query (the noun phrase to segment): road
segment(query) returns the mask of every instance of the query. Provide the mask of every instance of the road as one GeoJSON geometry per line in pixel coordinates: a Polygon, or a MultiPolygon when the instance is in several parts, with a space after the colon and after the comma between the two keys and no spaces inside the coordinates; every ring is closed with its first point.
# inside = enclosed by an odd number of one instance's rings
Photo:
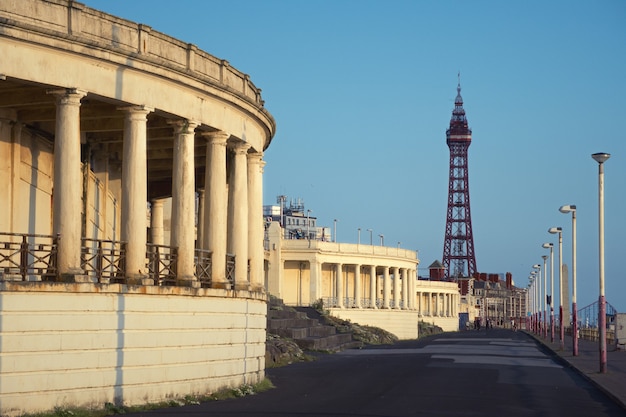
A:
{"type": "Polygon", "coordinates": [[[193,416],[266,417],[286,416],[309,417],[317,416],[332,417],[358,416],[369,417],[422,416],[479,416],[483,417],[550,416],[586,417],[625,416],[625,411],[570,368],[565,366],[548,351],[526,334],[502,329],[448,333],[414,341],[404,341],[391,346],[381,346],[346,351],[331,355],[320,355],[316,361],[293,364],[282,368],[268,369],[267,374],[277,388],[245,398],[126,415],[131,416],[193,416]]]}

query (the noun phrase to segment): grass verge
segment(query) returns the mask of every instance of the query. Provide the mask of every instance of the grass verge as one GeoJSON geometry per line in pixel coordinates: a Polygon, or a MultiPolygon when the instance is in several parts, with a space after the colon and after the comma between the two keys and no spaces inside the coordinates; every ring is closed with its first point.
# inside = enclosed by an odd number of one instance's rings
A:
{"type": "Polygon", "coordinates": [[[263,392],[275,387],[267,377],[262,381],[253,385],[245,385],[235,388],[226,388],[213,393],[202,395],[188,395],[184,397],[159,402],[133,406],[116,405],[112,403],[106,403],[103,408],[96,409],[92,409],[73,407],[56,407],[51,411],[39,413],[21,415],[21,417],[102,417],[129,413],[133,413],[158,409],[194,405],[198,405],[205,402],[218,401],[243,397],[263,392]]]}

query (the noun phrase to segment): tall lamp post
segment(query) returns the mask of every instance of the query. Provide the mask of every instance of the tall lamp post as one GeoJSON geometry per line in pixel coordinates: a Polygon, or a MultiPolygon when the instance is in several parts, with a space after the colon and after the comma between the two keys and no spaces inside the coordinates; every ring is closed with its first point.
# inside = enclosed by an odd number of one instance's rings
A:
{"type": "Polygon", "coordinates": [[[337,242],[337,219],[334,219],[334,225],[333,238],[333,242],[337,242]]]}
{"type": "Polygon", "coordinates": [[[600,361],[600,373],[607,373],[607,358],[606,335],[606,308],[604,278],[604,168],[603,164],[609,159],[610,154],[606,153],[593,153],[592,157],[598,164],[599,168],[598,183],[599,217],[599,302],[598,323],[599,339],[600,361]]]}
{"type": "Polygon", "coordinates": [[[538,302],[539,298],[538,293],[539,282],[536,275],[536,271],[532,271],[529,277],[533,290],[533,302],[534,318],[533,320],[535,324],[533,327],[536,334],[538,332],[538,328],[537,324],[539,315],[538,314],[538,302]]]}
{"type": "Polygon", "coordinates": [[[525,312],[526,310],[525,317],[526,329],[531,329],[529,330],[533,331],[533,326],[532,319],[533,315],[532,304],[530,300],[531,296],[532,296],[531,291],[531,283],[530,281],[526,290],[525,307],[525,312]]]}
{"type": "Polygon", "coordinates": [[[576,261],[576,205],[564,205],[559,208],[560,213],[572,213],[572,286],[573,284],[572,293],[572,330],[573,352],[573,356],[578,356],[578,336],[577,313],[577,304],[576,261]]]}
{"type": "Polygon", "coordinates": [[[538,311],[537,318],[537,332],[538,334],[540,328],[539,324],[541,320],[541,312],[540,314],[541,306],[541,301],[542,297],[541,290],[541,266],[538,264],[534,264],[533,268],[536,272],[538,277],[537,288],[538,292],[537,301],[537,313],[538,311]]]}
{"type": "Polygon", "coordinates": [[[549,233],[554,234],[558,233],[559,251],[559,327],[560,349],[564,351],[564,337],[563,314],[563,292],[562,261],[562,227],[553,227],[548,230],[549,233]]]}
{"type": "Polygon", "coordinates": [[[371,228],[366,230],[369,232],[370,236],[370,246],[373,246],[373,234],[372,236],[373,230],[371,228]]]}
{"type": "Polygon", "coordinates": [[[547,301],[550,308],[550,339],[551,343],[554,342],[554,308],[553,309],[554,302],[553,298],[554,290],[554,266],[553,243],[544,243],[541,247],[550,249],[550,264],[551,268],[550,279],[550,295],[546,295],[547,301]]]}
{"type": "Polygon", "coordinates": [[[544,286],[543,297],[543,328],[544,338],[547,338],[547,309],[547,269],[546,265],[548,256],[546,255],[542,255],[543,262],[543,275],[544,277],[543,282],[544,286]]]}
{"type": "Polygon", "coordinates": [[[536,284],[535,280],[533,276],[529,276],[528,293],[530,298],[529,303],[529,309],[531,313],[530,316],[530,321],[531,331],[536,332],[536,284]]]}
{"type": "Polygon", "coordinates": [[[383,234],[379,234],[380,240],[380,242],[381,246],[384,246],[384,236],[383,234]]]}
{"type": "Polygon", "coordinates": [[[358,245],[360,245],[361,232],[361,228],[358,228],[358,245]]]}

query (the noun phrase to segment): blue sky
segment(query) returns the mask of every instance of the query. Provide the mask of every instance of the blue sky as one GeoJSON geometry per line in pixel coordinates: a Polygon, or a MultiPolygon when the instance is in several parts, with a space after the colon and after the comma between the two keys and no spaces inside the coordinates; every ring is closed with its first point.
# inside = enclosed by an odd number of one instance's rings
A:
{"type": "Polygon", "coordinates": [[[361,242],[369,242],[368,227],[376,237],[383,233],[386,245],[419,250],[421,275],[431,262],[442,257],[446,213],[449,151],[444,140],[456,96],[457,74],[460,70],[464,105],[473,137],[469,152],[469,185],[477,267],[481,272],[498,273],[511,272],[517,286],[526,286],[533,263],[543,263],[541,243],[558,241],[547,229],[556,225],[564,227],[563,261],[571,267],[571,217],[557,211],[564,203],[578,206],[578,307],[598,300],[598,166],[589,156],[596,151],[613,154],[605,166],[605,271],[607,300],[621,312],[626,312],[626,215],[626,119],[624,115],[626,85],[626,2],[619,0],[587,1],[378,1],[366,0],[320,1],[233,0],[226,2],[187,0],[174,5],[166,0],[84,0],[85,5],[150,26],[228,61],[261,88],[266,107],[277,120],[277,133],[265,155],[264,204],[274,204],[279,194],[302,199],[321,225],[337,225],[338,241],[355,242],[362,227],[361,242]]]}

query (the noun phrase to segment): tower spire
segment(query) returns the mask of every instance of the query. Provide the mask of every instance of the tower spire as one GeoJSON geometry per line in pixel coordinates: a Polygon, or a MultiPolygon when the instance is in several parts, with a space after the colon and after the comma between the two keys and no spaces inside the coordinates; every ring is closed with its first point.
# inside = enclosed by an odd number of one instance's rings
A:
{"type": "Polygon", "coordinates": [[[471,277],[477,272],[475,259],[470,207],[468,172],[468,149],[471,142],[471,130],[468,126],[461,94],[460,75],[460,70],[458,76],[457,94],[449,128],[446,132],[446,140],[450,153],[448,200],[443,258],[444,274],[445,278],[455,280],[461,277],[471,277]]]}

